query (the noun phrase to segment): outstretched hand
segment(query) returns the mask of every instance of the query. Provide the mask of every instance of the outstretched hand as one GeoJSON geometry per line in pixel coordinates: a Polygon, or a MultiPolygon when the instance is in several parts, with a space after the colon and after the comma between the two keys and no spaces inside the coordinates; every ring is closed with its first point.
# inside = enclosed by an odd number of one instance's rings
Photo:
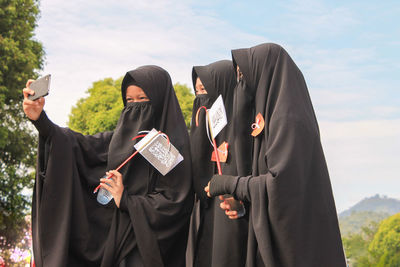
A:
{"type": "Polygon", "coordinates": [[[29,88],[30,84],[34,81],[30,79],[26,84],[26,88],[23,89],[23,93],[24,97],[23,106],[24,113],[26,114],[29,119],[34,120],[34,121],[38,119],[43,109],[45,102],[44,96],[36,100],[29,100],[28,97],[30,95],[34,95],[35,92],[29,88]]]}

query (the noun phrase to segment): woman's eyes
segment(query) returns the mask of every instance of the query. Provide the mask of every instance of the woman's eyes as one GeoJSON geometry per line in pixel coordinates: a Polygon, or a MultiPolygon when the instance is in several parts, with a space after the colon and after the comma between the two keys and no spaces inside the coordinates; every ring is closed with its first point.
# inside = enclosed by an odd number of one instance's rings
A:
{"type": "Polygon", "coordinates": [[[143,100],[147,101],[150,99],[146,96],[142,96],[138,97],[135,101],[135,99],[130,97],[125,99],[127,100],[125,101],[130,102],[134,102],[138,100],[142,101],[143,100]]]}

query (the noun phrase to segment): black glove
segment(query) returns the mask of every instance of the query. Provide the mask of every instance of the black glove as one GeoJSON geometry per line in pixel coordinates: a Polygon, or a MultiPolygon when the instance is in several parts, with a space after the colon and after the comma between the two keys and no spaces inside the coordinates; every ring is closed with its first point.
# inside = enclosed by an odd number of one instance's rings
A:
{"type": "Polygon", "coordinates": [[[213,176],[210,182],[209,191],[210,195],[213,197],[220,195],[229,194],[234,195],[240,177],[238,176],[224,175],[213,175],[213,176]]]}

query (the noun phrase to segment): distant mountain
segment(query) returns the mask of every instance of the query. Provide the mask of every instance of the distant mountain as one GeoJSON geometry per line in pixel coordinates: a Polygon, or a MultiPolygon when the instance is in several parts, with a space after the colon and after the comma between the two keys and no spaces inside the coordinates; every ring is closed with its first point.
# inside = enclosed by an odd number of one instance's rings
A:
{"type": "Polygon", "coordinates": [[[376,195],[371,197],[363,199],[352,207],[345,211],[339,214],[339,221],[341,232],[343,236],[350,234],[360,233],[362,227],[367,226],[374,222],[378,223],[384,219],[392,215],[400,212],[400,200],[389,198],[385,196],[376,195]]]}
{"type": "Polygon", "coordinates": [[[392,198],[385,196],[381,196],[378,194],[371,197],[365,198],[350,208],[344,211],[339,214],[339,218],[343,218],[347,216],[351,215],[352,212],[365,211],[378,212],[383,213],[387,213],[390,215],[392,215],[400,212],[400,200],[392,198]]]}
{"type": "Polygon", "coordinates": [[[392,216],[388,213],[383,212],[363,211],[354,211],[349,215],[345,217],[339,217],[339,224],[342,236],[346,236],[350,234],[359,234],[364,226],[369,226],[373,223],[378,223],[390,216],[392,216]]]}

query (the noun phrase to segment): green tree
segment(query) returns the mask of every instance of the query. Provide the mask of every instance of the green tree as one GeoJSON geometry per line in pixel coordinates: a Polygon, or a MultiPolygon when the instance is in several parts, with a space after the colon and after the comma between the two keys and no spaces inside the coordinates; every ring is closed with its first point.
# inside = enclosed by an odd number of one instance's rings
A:
{"type": "Polygon", "coordinates": [[[371,266],[384,267],[400,266],[400,212],[382,221],[380,225],[378,230],[369,246],[370,261],[372,264],[371,266]]]}
{"type": "Polygon", "coordinates": [[[362,227],[360,233],[353,233],[343,237],[343,244],[346,256],[350,263],[350,266],[355,267],[369,266],[368,255],[368,247],[370,243],[373,239],[375,234],[377,231],[379,225],[376,221],[372,221],[367,225],[362,227]]]}
{"type": "Polygon", "coordinates": [[[0,0],[0,103],[1,107],[0,114],[0,251],[16,245],[23,237],[27,225],[25,217],[29,210],[30,198],[22,193],[24,189],[31,188],[33,183],[33,170],[35,159],[36,136],[30,124],[26,119],[22,109],[22,91],[28,79],[37,77],[37,72],[43,67],[44,53],[41,43],[34,39],[34,31],[39,13],[37,0],[0,0]]]}
{"type": "MultiPolygon", "coordinates": [[[[72,109],[69,118],[68,126],[73,130],[86,134],[94,134],[100,132],[114,130],[120,115],[123,105],[121,95],[121,88],[122,77],[114,81],[112,78],[107,78],[93,83],[93,86],[87,90],[89,96],[78,100],[77,104],[72,109]]],[[[192,106],[194,96],[186,85],[176,83],[174,86],[176,94],[184,116],[186,124],[189,128],[191,118],[192,106]]]]}
{"type": "Polygon", "coordinates": [[[193,105],[193,101],[195,97],[191,90],[188,86],[184,84],[176,83],[174,86],[175,91],[183,114],[185,119],[185,122],[187,126],[187,128],[190,128],[191,117],[192,113],[193,105]]]}
{"type": "Polygon", "coordinates": [[[72,108],[69,118],[68,126],[73,130],[86,134],[93,134],[106,131],[111,131],[115,128],[121,112],[123,108],[123,104],[121,96],[121,88],[122,77],[114,81],[111,77],[106,79],[94,82],[92,87],[87,90],[89,96],[85,98],[81,98],[78,102],[75,107],[72,108]]]}

